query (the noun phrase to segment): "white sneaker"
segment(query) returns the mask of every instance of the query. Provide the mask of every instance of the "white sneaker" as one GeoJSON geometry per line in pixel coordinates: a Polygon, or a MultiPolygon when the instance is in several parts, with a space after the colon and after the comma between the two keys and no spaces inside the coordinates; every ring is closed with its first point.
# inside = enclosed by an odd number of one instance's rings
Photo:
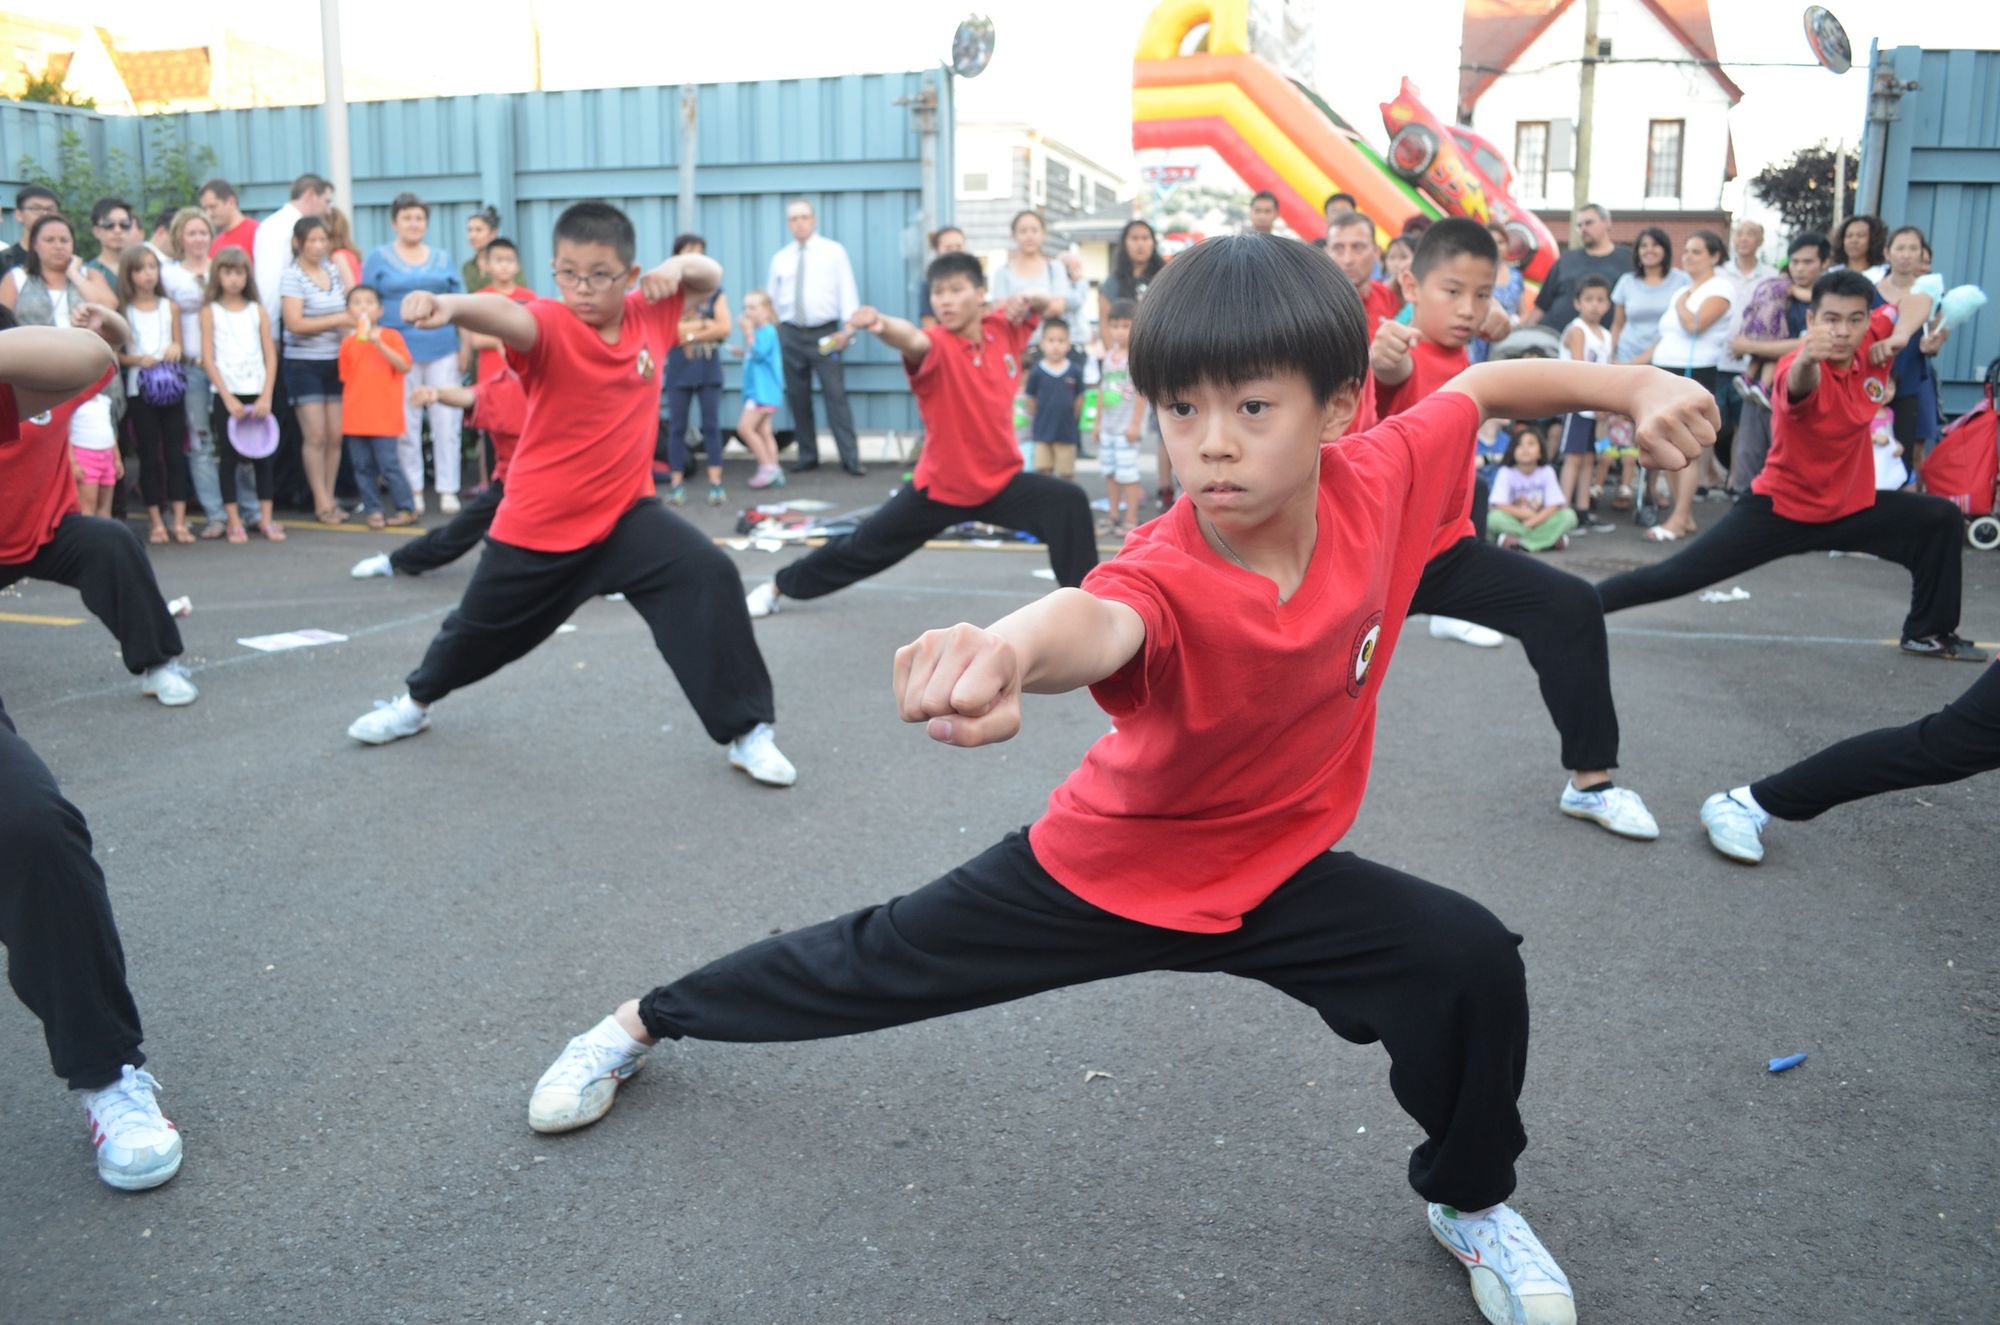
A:
{"type": "Polygon", "coordinates": [[[1433,638],[1455,640],[1478,648],[1497,648],[1504,642],[1505,637],[1495,630],[1463,620],[1433,614],[1430,618],[1429,631],[1433,638]]]}
{"type": "Polygon", "coordinates": [[[173,1178],[181,1166],[183,1151],[181,1138],[173,1123],[163,1116],[153,1094],[160,1086],[151,1074],[126,1064],[118,1080],[101,1089],[77,1091],[91,1126],[99,1176],[108,1186],[133,1192],[158,1187],[173,1178]]]}
{"type": "Polygon", "coordinates": [[[418,705],[406,694],[392,701],[379,701],[374,709],[351,723],[347,734],[353,739],[371,745],[381,745],[420,733],[430,727],[427,707],[418,705]]]}
{"type": "Polygon", "coordinates": [[[746,596],[746,606],[749,616],[753,619],[759,619],[774,615],[780,610],[780,595],[774,580],[765,582],[754,589],[746,596]]]}
{"type": "Polygon", "coordinates": [[[1725,791],[1710,796],[1701,807],[1700,816],[1712,846],[1719,852],[1730,859],[1753,865],[1760,863],[1764,856],[1761,834],[1766,821],[1725,791]]]}
{"type": "Polygon", "coordinates": [[[378,552],[357,562],[351,569],[350,574],[353,578],[362,579],[379,577],[384,578],[393,577],[393,568],[388,555],[378,552]]]}
{"type": "Polygon", "coordinates": [[[1659,835],[1658,825],[1637,793],[1627,788],[1614,786],[1601,790],[1579,791],[1572,782],[1566,782],[1558,806],[1564,814],[1593,822],[1617,835],[1636,840],[1656,840],[1659,835]]]}
{"type": "Polygon", "coordinates": [[[426,505],[424,495],[420,492],[413,493],[412,504],[412,510],[415,515],[422,516],[426,513],[426,505]]]}
{"type": "Polygon", "coordinates": [[[728,760],[731,766],[745,772],[755,780],[771,786],[789,787],[795,783],[797,775],[795,768],[776,746],[772,726],[760,723],[728,745],[728,760]]]}
{"type": "Polygon", "coordinates": [[[1469,1273],[1475,1301],[1485,1319],[1493,1325],[1574,1325],[1576,1318],[1573,1291],[1564,1273],[1521,1215],[1503,1203],[1481,1218],[1463,1217],[1453,1208],[1433,1203],[1428,1206],[1428,1224],[1435,1239],[1458,1259],[1469,1273]]]}
{"type": "Polygon", "coordinates": [[[570,1040],[562,1053],[538,1081],[530,1098],[529,1121],[532,1130],[543,1133],[560,1133],[584,1127],[604,1116],[611,1109],[619,1085],[634,1076],[644,1066],[644,1051],[629,1048],[630,1038],[610,1017],[597,1026],[570,1040]],[[616,1040],[606,1033],[607,1023],[616,1040]]]}
{"type": "Polygon", "coordinates": [[[449,515],[455,515],[460,512],[461,506],[459,496],[455,493],[440,493],[438,500],[439,509],[442,514],[449,515]]]}
{"type": "Polygon", "coordinates": [[[163,706],[174,707],[191,704],[198,698],[199,692],[178,660],[171,660],[145,672],[141,679],[141,696],[156,698],[163,706]]]}

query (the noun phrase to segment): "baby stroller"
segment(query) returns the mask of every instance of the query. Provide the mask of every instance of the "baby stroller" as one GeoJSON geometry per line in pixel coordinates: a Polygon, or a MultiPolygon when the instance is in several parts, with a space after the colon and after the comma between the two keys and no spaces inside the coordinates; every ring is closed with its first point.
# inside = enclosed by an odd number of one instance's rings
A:
{"type": "Polygon", "coordinates": [[[1995,395],[2000,382],[2000,357],[1989,364],[1985,379],[1985,396],[1981,403],[1949,425],[1920,466],[1926,491],[1955,502],[1968,518],[1967,537],[1971,546],[1982,551],[2000,548],[2000,516],[1996,516],[1996,490],[2000,488],[2000,414],[1996,414],[1995,395]]]}

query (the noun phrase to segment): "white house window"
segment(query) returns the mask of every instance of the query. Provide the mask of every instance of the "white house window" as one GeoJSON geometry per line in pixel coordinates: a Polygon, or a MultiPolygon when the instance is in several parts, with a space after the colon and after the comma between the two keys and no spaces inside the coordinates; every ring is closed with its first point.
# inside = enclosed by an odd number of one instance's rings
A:
{"type": "Polygon", "coordinates": [[[1550,134],[1550,123],[1546,121],[1517,123],[1513,161],[1517,177],[1527,197],[1537,199],[1546,198],[1550,134]]]}
{"type": "Polygon", "coordinates": [[[1685,120],[1654,120],[1650,122],[1645,193],[1648,199],[1678,199],[1681,195],[1685,120]]]}
{"type": "Polygon", "coordinates": [[[967,194],[979,194],[987,192],[989,188],[989,177],[987,173],[983,172],[969,172],[963,175],[961,192],[967,194]]]}

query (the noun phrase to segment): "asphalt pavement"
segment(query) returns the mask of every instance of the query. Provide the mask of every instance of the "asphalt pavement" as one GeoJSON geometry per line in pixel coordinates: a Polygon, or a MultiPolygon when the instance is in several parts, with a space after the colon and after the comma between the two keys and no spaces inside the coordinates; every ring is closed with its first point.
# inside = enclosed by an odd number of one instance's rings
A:
{"type": "MultiPolygon", "coordinates": [[[[32,581],[0,596],[0,697],[91,821],[168,1112],[185,1135],[186,1167],[171,1185],[133,1197],[97,1183],[80,1110],[50,1073],[37,1024],[1,998],[0,1321],[647,1322],[1474,1322],[1464,1274],[1430,1239],[1404,1169],[1419,1134],[1389,1094],[1385,1054],[1336,1039],[1305,1006],[1231,978],[1159,975],[1080,988],[871,1036],[799,1045],[663,1047],[601,1125],[561,1138],[528,1131],[528,1090],[568,1037],[625,999],[744,942],[909,890],[1029,820],[1107,722],[1085,694],[1029,699],[1020,738],[987,751],[944,749],[896,720],[888,685],[891,651],[931,625],[990,620],[1048,589],[1036,550],[925,551],[877,580],[758,623],[796,788],[754,786],[707,739],[630,607],[600,600],[525,661],[439,705],[431,732],[383,749],[349,742],[346,724],[395,692],[464,585],[470,562],[419,580],[352,581],[347,567],[391,536],[296,527],[288,544],[154,549],[162,591],[194,600],[183,626],[201,700],[172,712],[139,697],[104,629],[3,617],[87,618],[73,592],[32,581]],[[347,643],[261,654],[237,639],[309,627],[348,635],[347,643]]],[[[1885,797],[1772,831],[1760,869],[1714,855],[1696,820],[1701,801],[1854,732],[1930,713],[1973,682],[1971,666],[1903,658],[1892,648],[1909,579],[1891,563],[1811,555],[1741,576],[1748,601],[1679,600],[1612,618],[1624,768],[1663,825],[1659,842],[1635,845],[1559,815],[1557,742],[1518,644],[1481,652],[1411,629],[1390,664],[1368,799],[1346,847],[1477,896],[1524,936],[1535,1027],[1523,1110],[1531,1140],[1515,1198],[1575,1281],[1581,1320],[1596,1322],[1992,1321],[2000,1219],[2000,959],[2000,776],[1885,797]],[[1804,1065],[1772,1076],[1765,1060],[1803,1051],[1804,1065]]],[[[1965,635],[2000,640],[2000,555],[1966,552],[1965,635]]],[[[1582,540],[1557,563],[1593,579],[1662,554],[1627,529],[1582,540]]],[[[883,499],[896,476],[879,464],[862,480],[823,470],[784,492],[854,506],[883,499]]],[[[795,554],[732,553],[750,584],[795,554]]],[[[687,512],[720,535],[734,510],[687,512]]]]}

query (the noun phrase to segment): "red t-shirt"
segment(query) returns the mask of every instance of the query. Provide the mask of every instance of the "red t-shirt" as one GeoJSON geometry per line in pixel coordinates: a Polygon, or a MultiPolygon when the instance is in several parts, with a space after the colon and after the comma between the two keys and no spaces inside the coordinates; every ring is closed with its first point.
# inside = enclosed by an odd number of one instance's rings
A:
{"type": "Polygon", "coordinates": [[[0,565],[17,565],[32,560],[52,539],[63,517],[80,512],[71,464],[69,421],[79,406],[104,390],[118,370],[114,365],[92,384],[49,412],[17,422],[18,406],[12,387],[0,381],[0,565]]]}
{"type": "MultiPolygon", "coordinates": [[[[483,349],[478,352],[476,362],[475,383],[483,383],[498,378],[505,370],[504,351],[500,349],[483,349]]],[[[535,292],[523,286],[517,285],[514,290],[504,296],[524,305],[533,303],[538,297],[535,292]]],[[[479,293],[503,294],[489,285],[479,293]]]]}
{"type": "Polygon", "coordinates": [[[1820,363],[1821,384],[1805,401],[1793,402],[1786,382],[1797,351],[1779,360],[1772,386],[1772,443],[1763,469],[1751,486],[1753,491],[1771,498],[1776,515],[1806,523],[1827,523],[1873,506],[1876,492],[1870,424],[1887,396],[1893,365],[1869,366],[1868,348],[1894,333],[1894,309],[1887,306],[1875,310],[1856,356],[1846,364],[1820,363]]]}
{"type": "MultiPolygon", "coordinates": [[[[343,340],[338,357],[339,373],[343,385],[341,420],[342,434],[358,437],[400,437],[405,431],[406,372],[397,371],[374,344],[350,334],[343,340]]],[[[410,351],[397,329],[376,325],[375,332],[382,346],[410,361],[410,351]]]]}
{"type": "Polygon", "coordinates": [[[1279,604],[1272,584],[1211,551],[1199,530],[1192,501],[1139,529],[1117,557],[1088,573],[1085,590],[1132,607],[1145,622],[1146,644],[1125,669],[1091,687],[1095,700],[1117,723],[1050,798],[1047,813],[1030,829],[1035,858],[1066,888],[1097,907],[1148,925],[1203,934],[1229,931],[1310,859],[1339,842],[1358,812],[1369,770],[1377,693],[1437,531],[1454,523],[1466,502],[1478,411],[1468,396],[1447,391],[1364,434],[1321,448],[1316,541],[1306,576],[1290,601],[1279,604]]]}
{"type": "Polygon", "coordinates": [[[500,375],[473,387],[474,403],[467,418],[473,427],[485,430],[493,440],[497,460],[491,480],[501,483],[506,478],[526,415],[526,394],[518,375],[507,369],[503,362],[500,375]]]}
{"type": "Polygon", "coordinates": [[[658,429],[663,364],[676,341],[684,298],[680,293],[654,304],[636,290],[626,296],[617,342],[609,343],[560,301],[539,299],[524,305],[539,325],[536,343],[526,354],[508,349],[505,362],[521,377],[527,396],[526,414],[491,537],[536,552],[571,552],[603,540],[626,511],[653,493],[652,462],[658,429]]]}
{"type": "MultiPolygon", "coordinates": [[[[1375,383],[1376,403],[1380,418],[1385,420],[1411,408],[1437,392],[1454,377],[1469,366],[1469,356],[1464,348],[1450,348],[1428,340],[1421,340],[1412,345],[1412,373],[1403,382],[1392,387],[1375,383]]],[[[1468,484],[1462,519],[1439,533],[1430,554],[1435,557],[1463,539],[1477,534],[1471,519],[1473,488],[1468,484]]]]}
{"type": "Polygon", "coordinates": [[[912,483],[933,500],[951,505],[977,506],[994,497],[1022,468],[1022,457],[1013,422],[1025,347],[1038,321],[1032,314],[1016,325],[997,311],[981,320],[977,345],[940,327],[930,329],[931,351],[914,366],[904,363],[928,436],[912,483]]]}
{"type": "Polygon", "coordinates": [[[1371,279],[1368,289],[1363,297],[1367,331],[1371,338],[1382,321],[1394,321],[1405,303],[1398,289],[1387,283],[1371,279]]]}
{"type": "Polygon", "coordinates": [[[245,215],[236,225],[214,237],[211,243],[211,254],[219,254],[227,247],[238,247],[254,262],[254,243],[259,222],[245,215]]]}

